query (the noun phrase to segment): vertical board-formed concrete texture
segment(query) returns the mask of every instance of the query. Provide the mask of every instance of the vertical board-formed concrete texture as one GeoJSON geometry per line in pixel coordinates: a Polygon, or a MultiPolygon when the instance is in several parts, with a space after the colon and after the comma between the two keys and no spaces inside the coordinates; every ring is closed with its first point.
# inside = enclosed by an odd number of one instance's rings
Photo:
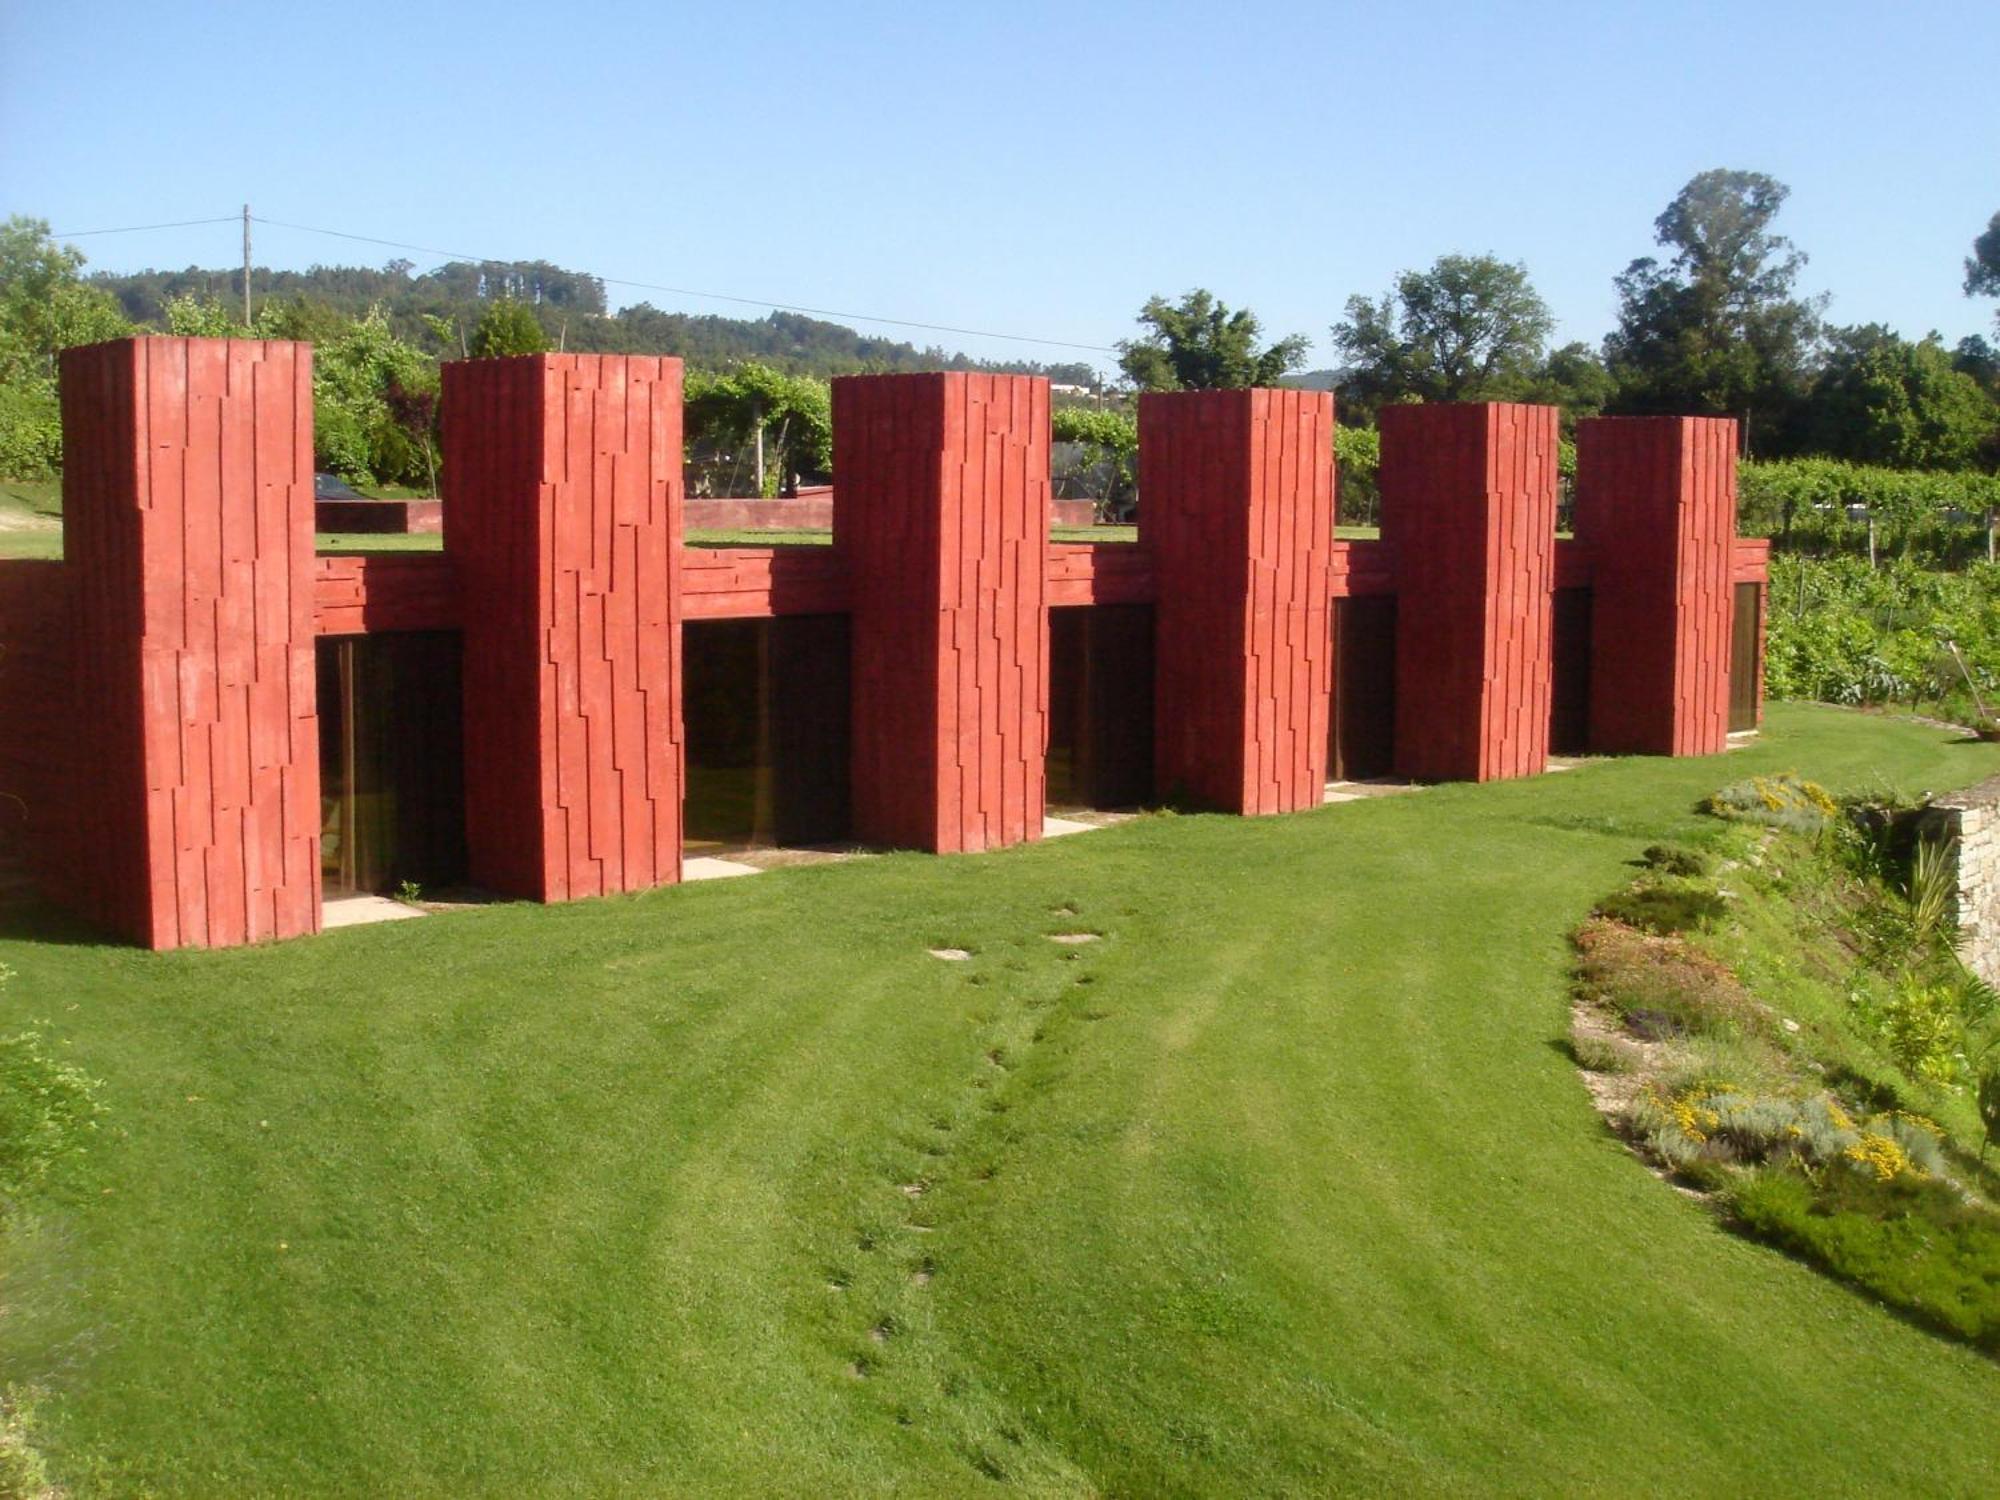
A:
{"type": "Polygon", "coordinates": [[[1731,582],[1736,519],[1736,423],[1734,419],[1665,417],[1590,418],[1578,427],[1575,530],[1594,558],[1590,746],[1597,752],[1696,755],[1723,751],[1728,731],[1733,607],[1731,582]]]}
{"type": "Polygon", "coordinates": [[[61,859],[76,847],[67,829],[77,791],[72,774],[83,748],[75,743],[70,589],[74,571],[60,561],[0,560],[0,886],[11,873],[35,874],[52,896],[61,888],[61,859]]]}
{"type": "Polygon", "coordinates": [[[678,359],[587,355],[537,355],[450,363],[443,367],[445,541],[463,594],[467,846],[472,880],[506,894],[553,902],[677,882],[681,872],[683,748],[680,702],[682,442],[681,365],[678,359]]]}
{"type": "Polygon", "coordinates": [[[1333,401],[1328,393],[1254,389],[1146,394],[1139,411],[1142,539],[1154,553],[1156,570],[1155,741],[1157,791],[1232,812],[1263,815],[1317,805],[1324,795],[1331,682],[1330,595],[1334,520],[1333,401]]]}
{"type": "MultiPolygon", "coordinates": [[[[1551,606],[1565,588],[1563,732],[1595,749],[1708,754],[1759,713],[1768,543],[1733,538],[1733,424],[1705,419],[1615,419],[1583,424],[1577,542],[1554,541],[1556,412],[1523,405],[1392,407],[1382,415],[1383,538],[1334,541],[1333,404],[1323,393],[1238,391],[1150,394],[1141,403],[1142,545],[1050,545],[1048,386],[1035,378],[960,374],[844,378],[833,389],[841,492],[834,547],[682,550],[681,367],[672,359],[556,355],[466,362],[445,367],[446,551],[430,557],[312,557],[311,350],[300,344],[158,338],[120,341],[64,355],[66,560],[0,563],[0,881],[21,851],[51,897],[148,946],[227,945],[316,930],[320,920],[320,755],[314,636],[459,631],[463,641],[464,819],[472,881],[506,894],[556,901],[678,880],[684,831],[683,620],[844,618],[836,658],[782,646],[770,669],[799,728],[831,691],[852,715],[825,758],[787,773],[851,788],[856,836],[945,853],[1037,838],[1046,805],[1052,603],[1094,613],[1064,620],[1068,640],[1136,607],[1152,666],[1092,733],[1145,748],[1152,772],[1120,783],[1248,814],[1317,804],[1340,662],[1351,656],[1340,745],[1354,763],[1439,781],[1534,774],[1547,764],[1556,678],[1551,606]],[[1347,611],[1339,653],[1330,639],[1334,599],[1347,611]]],[[[1060,749],[1088,771],[1073,697],[1060,749]]]]}
{"type": "Polygon", "coordinates": [[[1389,406],[1380,414],[1382,536],[1393,550],[1398,582],[1396,767],[1400,774],[1420,779],[1480,781],[1541,773],[1549,757],[1558,414],[1556,408],[1515,404],[1389,406]]]}
{"type": "Polygon", "coordinates": [[[1048,383],[1040,378],[952,373],[845,377],[833,382],[835,468],[840,477],[834,540],[848,567],[852,590],[853,824],[857,837],[882,844],[940,852],[975,851],[1039,838],[1044,815],[1048,694],[1046,561],[1050,507],[1048,383]]]}
{"type": "Polygon", "coordinates": [[[320,922],[318,729],[314,669],[312,370],[309,345],[247,340],[140,338],[64,351],[61,363],[66,567],[72,568],[75,792],[55,883],[60,895],[98,923],[154,948],[226,946],[317,931],[320,922]]]}

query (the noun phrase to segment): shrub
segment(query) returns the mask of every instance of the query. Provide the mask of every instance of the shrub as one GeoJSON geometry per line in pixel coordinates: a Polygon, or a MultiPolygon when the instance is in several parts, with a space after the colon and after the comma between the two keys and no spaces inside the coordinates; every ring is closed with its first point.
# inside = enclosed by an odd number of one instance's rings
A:
{"type": "Polygon", "coordinates": [[[1884,1042],[1895,1061],[1910,1077],[1949,1087],[1958,1075],[1964,1030],[1956,986],[1949,983],[1928,983],[1907,976],[1889,1001],[1880,1008],[1879,1023],[1884,1042]]]}
{"type": "Polygon", "coordinates": [[[1627,1074],[1635,1071],[1639,1063],[1639,1055],[1631,1043],[1615,1038],[1583,1034],[1574,1036],[1570,1044],[1571,1055],[1579,1066],[1590,1072],[1613,1074],[1627,1074]]]}
{"type": "Polygon", "coordinates": [[[1838,805],[1824,788],[1789,771],[1775,776],[1757,776],[1725,786],[1711,795],[1703,804],[1703,811],[1727,820],[1751,822],[1802,833],[1818,833],[1838,811],[1838,805]]]}
{"type": "Polygon", "coordinates": [[[57,393],[53,381],[30,380],[17,384],[0,384],[0,478],[35,479],[50,477],[61,471],[62,435],[57,393]]]}
{"type": "Polygon", "coordinates": [[[1661,935],[1710,930],[1726,911],[1726,903],[1714,887],[1689,881],[1644,879],[1602,901],[1597,908],[1598,914],[1641,930],[1661,935]]]}
{"type": "Polygon", "coordinates": [[[1577,983],[1579,997],[1614,1011],[1637,1034],[1653,1038],[1690,1033],[1731,1038],[1765,1030],[1764,1014],[1727,967],[1682,940],[1649,935],[1619,921],[1601,917],[1584,924],[1574,938],[1578,950],[1577,983]]]}
{"type": "Polygon", "coordinates": [[[1701,877],[1709,874],[1713,865],[1711,857],[1705,853],[1676,844],[1659,843],[1649,846],[1643,851],[1642,861],[1648,867],[1669,875],[1685,877],[1701,877]]]}
{"type": "Polygon", "coordinates": [[[1798,1169],[1780,1166],[1745,1175],[1734,1187],[1730,1204],[1741,1226],[1863,1288],[1929,1324],[1968,1340],[1988,1352],[2000,1353],[2000,1215],[1965,1202],[1955,1190],[1933,1178],[1856,1172],[1828,1173],[1815,1182],[1798,1169]]]}

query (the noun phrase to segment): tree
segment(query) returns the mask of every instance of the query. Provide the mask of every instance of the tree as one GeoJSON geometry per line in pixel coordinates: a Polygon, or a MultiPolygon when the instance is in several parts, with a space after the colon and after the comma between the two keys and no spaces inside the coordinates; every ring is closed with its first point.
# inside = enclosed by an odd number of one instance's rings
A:
{"type": "Polygon", "coordinates": [[[1144,390],[1215,389],[1272,385],[1303,362],[1309,341],[1302,335],[1291,335],[1265,348],[1259,348],[1260,322],[1248,309],[1233,312],[1204,289],[1188,292],[1176,306],[1156,294],[1145,303],[1136,320],[1151,330],[1141,338],[1119,342],[1121,369],[1134,384],[1144,390]]]}
{"type": "Polygon", "coordinates": [[[56,471],[61,463],[60,417],[56,381],[57,357],[62,349],[118,337],[132,331],[114,299],[81,280],[82,253],[54,240],[45,221],[15,215],[0,225],[0,471],[9,477],[34,478],[56,471]]]}
{"type": "Polygon", "coordinates": [[[1812,390],[1808,434],[1813,450],[1860,463],[1899,468],[1959,470],[1976,466],[2000,424],[2000,409],[1975,377],[1960,371],[1935,334],[1918,343],[1907,342],[1879,324],[1834,331],[1829,358],[1812,390]]]}
{"type": "Polygon", "coordinates": [[[378,308],[314,349],[315,450],[318,466],[364,482],[372,479],[410,484],[435,483],[435,455],[433,429],[438,373],[435,363],[418,349],[397,337],[378,308]]]}
{"type": "Polygon", "coordinates": [[[1059,498],[1083,498],[1064,491],[1065,482],[1084,486],[1084,495],[1097,501],[1101,521],[1122,517],[1130,511],[1136,489],[1138,431],[1135,416],[1128,410],[1080,405],[1061,405],[1050,411],[1052,443],[1072,445],[1080,461],[1066,468],[1059,465],[1057,480],[1059,498]]]}
{"type": "Polygon", "coordinates": [[[1619,328],[1606,339],[1606,362],[1619,384],[1615,409],[1626,412],[1735,415],[1744,421],[1746,446],[1752,429],[1776,437],[1795,414],[1816,348],[1824,299],[1802,299],[1793,290],[1806,257],[1769,228],[1790,190],[1765,174],[1717,169],[1697,174],[1655,221],[1657,243],[1675,252],[1666,265],[1651,257],[1634,260],[1616,280],[1620,301],[1619,328]]]}
{"type": "Polygon", "coordinates": [[[746,364],[725,375],[690,371],[685,384],[685,436],[701,485],[713,492],[743,494],[746,476],[761,495],[773,495],[792,486],[799,477],[830,473],[832,457],[831,399],[829,383],[807,376],[789,375],[759,364],[746,364]],[[764,467],[760,476],[754,468],[760,454],[764,467]]]}
{"type": "Polygon", "coordinates": [[[16,215],[0,225],[0,383],[14,384],[24,379],[54,378],[56,355],[64,348],[116,338],[131,331],[114,298],[84,283],[79,274],[85,257],[72,246],[57,244],[44,221],[16,215]]]}
{"type": "Polygon", "coordinates": [[[1332,327],[1332,339],[1348,360],[1340,387],[1343,401],[1369,411],[1387,402],[1410,400],[1515,400],[1538,370],[1554,320],[1529,280],[1525,266],[1490,257],[1454,254],[1440,257],[1429,270],[1402,272],[1393,291],[1374,303],[1361,295],[1348,298],[1346,319],[1332,327]]]}
{"type": "MultiPolygon", "coordinates": [[[[1995,213],[1984,232],[1975,239],[1972,256],[1966,258],[1964,288],[1966,296],[2000,296],[2000,213],[1995,213]]],[[[2000,327],[2000,311],[1996,311],[1996,327],[2000,327]]]]}
{"type": "Polygon", "coordinates": [[[1600,357],[1590,346],[1578,340],[1551,351],[1520,389],[1515,399],[1561,407],[1565,434],[1573,433],[1575,421],[1600,414],[1616,397],[1616,382],[1600,357]]]}
{"type": "Polygon", "coordinates": [[[164,308],[163,319],[167,333],[179,337],[236,338],[253,336],[254,330],[248,328],[220,301],[191,294],[183,294],[170,299],[164,308]]]}
{"type": "Polygon", "coordinates": [[[539,353],[548,349],[548,339],[532,308],[512,296],[495,299],[481,314],[470,338],[470,354],[476,358],[539,353]]]}

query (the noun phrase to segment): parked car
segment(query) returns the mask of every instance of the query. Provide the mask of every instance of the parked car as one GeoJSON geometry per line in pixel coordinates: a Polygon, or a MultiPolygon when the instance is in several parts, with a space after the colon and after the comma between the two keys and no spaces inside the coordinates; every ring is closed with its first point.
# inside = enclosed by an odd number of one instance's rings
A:
{"type": "Polygon", "coordinates": [[[314,499],[319,500],[361,500],[367,498],[361,495],[338,476],[330,473],[316,472],[314,476],[314,499]]]}

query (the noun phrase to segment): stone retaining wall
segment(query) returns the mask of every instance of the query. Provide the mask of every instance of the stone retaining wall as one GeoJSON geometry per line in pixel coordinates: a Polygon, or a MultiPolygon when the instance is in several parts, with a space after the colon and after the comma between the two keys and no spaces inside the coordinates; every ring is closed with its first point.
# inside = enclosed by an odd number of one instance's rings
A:
{"type": "Polygon", "coordinates": [[[1956,853],[1957,913],[1961,951],[1969,967],[1990,983],[2000,984],[2000,777],[1995,777],[1937,800],[1926,815],[1922,836],[1952,840],[1956,853]]]}

